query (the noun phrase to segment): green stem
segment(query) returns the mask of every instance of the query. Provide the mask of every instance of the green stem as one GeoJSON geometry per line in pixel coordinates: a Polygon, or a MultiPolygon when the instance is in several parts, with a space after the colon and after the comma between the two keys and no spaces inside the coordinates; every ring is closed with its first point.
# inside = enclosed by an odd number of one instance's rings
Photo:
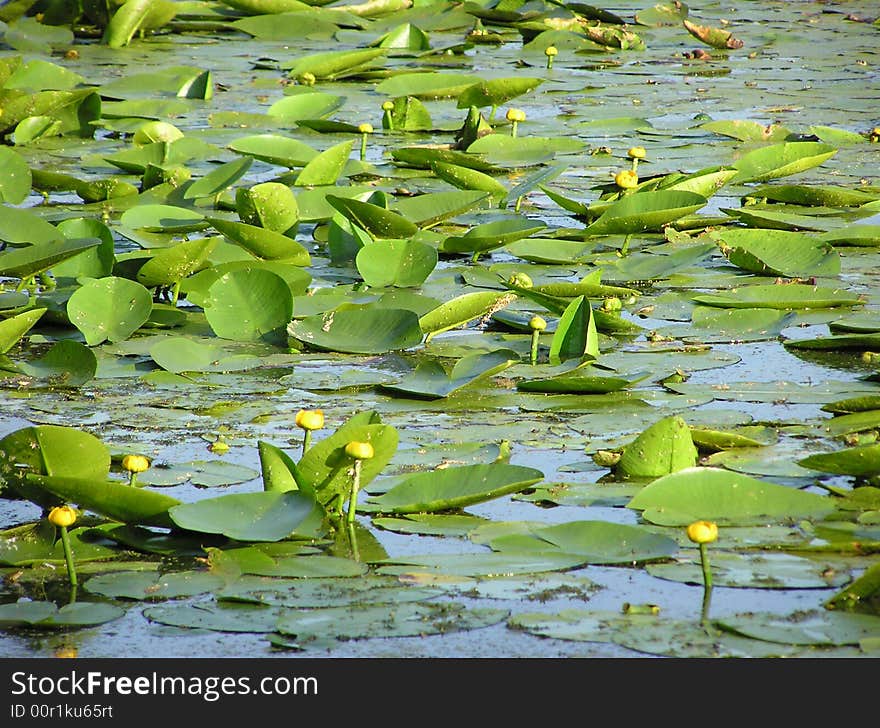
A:
{"type": "Polygon", "coordinates": [[[176,281],[172,286],[171,291],[171,305],[176,306],[178,302],[179,298],[180,288],[180,281],[176,281]]]}
{"type": "Polygon", "coordinates": [[[307,429],[304,432],[302,447],[302,455],[304,456],[310,446],[311,436],[311,431],[307,429]]]}
{"type": "Polygon", "coordinates": [[[59,526],[61,539],[66,562],[69,579],[72,586],[77,586],[77,577],[75,569],[72,550],[70,544],[69,535],[66,526],[59,526]]]}
{"type": "Polygon", "coordinates": [[[137,481],[137,473],[133,471],[130,472],[130,473],[128,486],[132,486],[132,487],[136,485],[137,481]]]}
{"type": "Polygon", "coordinates": [[[360,161],[364,161],[366,157],[367,139],[367,134],[362,134],[361,144],[360,149],[360,161]]]}
{"type": "Polygon", "coordinates": [[[361,460],[355,460],[354,465],[354,472],[350,492],[347,516],[347,520],[349,524],[353,524],[355,520],[357,496],[360,488],[361,466],[361,460]]]}
{"type": "Polygon", "coordinates": [[[354,523],[348,523],[348,533],[351,553],[354,560],[356,561],[360,561],[359,551],[357,541],[357,537],[354,523]]]}
{"type": "Polygon", "coordinates": [[[709,619],[709,609],[713,585],[711,568],[706,544],[699,544],[704,589],[701,614],[701,623],[708,631],[710,622],[709,619]]]}
{"type": "Polygon", "coordinates": [[[511,125],[511,136],[515,138],[517,135],[518,122],[512,120],[511,125]]]}
{"type": "Polygon", "coordinates": [[[628,249],[632,235],[631,233],[626,235],[623,245],[619,252],[620,257],[625,257],[628,253],[628,249]]]}
{"type": "Polygon", "coordinates": [[[530,364],[535,365],[537,362],[539,345],[539,341],[540,333],[538,330],[533,330],[531,336],[530,364]]]}

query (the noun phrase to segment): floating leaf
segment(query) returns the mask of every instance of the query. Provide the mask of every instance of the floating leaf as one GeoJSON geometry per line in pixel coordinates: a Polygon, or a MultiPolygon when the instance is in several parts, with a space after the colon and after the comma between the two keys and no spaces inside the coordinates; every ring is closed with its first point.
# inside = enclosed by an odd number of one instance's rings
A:
{"type": "Polygon", "coordinates": [[[311,257],[307,249],[302,246],[299,242],[283,233],[242,222],[207,216],[206,220],[210,224],[227,238],[258,258],[273,261],[280,261],[300,266],[310,265],[311,257]]]}
{"type": "Polygon", "coordinates": [[[625,195],[607,207],[601,215],[584,230],[585,235],[629,234],[660,230],[664,226],[697,211],[706,205],[708,199],[693,192],[670,190],[656,190],[625,195]]]}
{"type": "Polygon", "coordinates": [[[25,375],[40,380],[53,387],[78,387],[94,378],[97,370],[97,360],[93,351],[79,342],[64,340],[55,343],[42,357],[33,360],[19,363],[17,368],[25,375]]]}
{"type": "Polygon", "coordinates": [[[411,222],[400,214],[374,204],[353,199],[348,199],[327,194],[326,201],[350,221],[364,230],[375,238],[393,239],[398,238],[410,238],[418,232],[418,226],[411,222]]]}
{"type": "Polygon", "coordinates": [[[298,527],[312,517],[317,505],[314,499],[300,492],[263,491],[254,493],[229,494],[172,507],[168,513],[173,522],[181,528],[199,532],[221,534],[239,541],[277,541],[292,536],[298,527]]]}
{"type": "Polygon", "coordinates": [[[215,197],[230,187],[246,174],[253,162],[253,157],[243,157],[221,164],[188,186],[184,192],[184,199],[195,199],[209,197],[215,197]]]}
{"type": "Polygon", "coordinates": [[[21,599],[16,602],[0,605],[0,626],[7,628],[65,629],[96,626],[118,619],[124,615],[124,610],[114,605],[103,603],[81,602],[72,602],[59,608],[51,602],[21,599]]]}
{"type": "Polygon", "coordinates": [[[794,231],[743,229],[724,229],[718,233],[719,247],[731,263],[746,270],[760,274],[789,277],[836,276],[840,271],[840,257],[830,244],[808,234],[794,231]]]}
{"type": "Polygon", "coordinates": [[[286,329],[290,335],[312,348],[358,354],[379,354],[411,348],[422,342],[422,335],[418,316],[409,310],[372,306],[336,309],[322,315],[309,316],[292,321],[286,329]]]}
{"type": "Polygon", "coordinates": [[[134,487],[122,482],[56,475],[30,474],[26,476],[27,484],[41,488],[67,503],[77,504],[84,509],[93,511],[108,518],[125,523],[142,524],[168,527],[172,525],[168,515],[169,509],[181,503],[177,499],[142,488],[134,487]]]}
{"type": "Polygon", "coordinates": [[[26,247],[7,249],[0,252],[0,275],[24,279],[50,270],[53,266],[101,244],[101,240],[94,238],[77,239],[58,240],[47,243],[36,243],[26,247]]]}
{"type": "Polygon", "coordinates": [[[318,92],[312,92],[286,96],[280,100],[273,103],[265,112],[269,115],[282,120],[286,123],[294,122],[305,119],[319,119],[329,116],[344,105],[345,98],[328,93],[318,92]]]}
{"type": "Polygon", "coordinates": [[[436,334],[461,326],[476,318],[487,317],[493,312],[498,310],[512,300],[511,294],[494,291],[480,291],[462,294],[440,305],[420,317],[418,321],[422,332],[427,335],[426,343],[436,334]]]}
{"type": "Polygon", "coordinates": [[[79,329],[89,346],[95,346],[105,341],[116,342],[123,341],[128,338],[149,319],[152,310],[153,302],[151,293],[141,284],[124,278],[113,276],[87,281],[71,295],[67,303],[67,313],[71,323],[79,329]]]}
{"type": "Polygon", "coordinates": [[[490,106],[497,107],[512,99],[532,91],[544,82],[544,78],[518,77],[494,78],[479,82],[462,90],[458,95],[457,108],[480,107],[490,106]]]}
{"type": "Polygon", "coordinates": [[[788,616],[769,613],[759,613],[741,614],[716,620],[716,625],[724,630],[753,639],[782,644],[811,645],[815,646],[834,645],[857,645],[864,639],[880,636],[880,617],[871,615],[829,611],[812,611],[788,616]]]}
{"type": "Polygon", "coordinates": [[[693,22],[685,18],[682,23],[686,30],[694,37],[700,40],[711,47],[721,49],[731,49],[735,50],[743,47],[743,41],[737,38],[729,31],[725,29],[702,25],[693,22]]]}
{"type": "Polygon", "coordinates": [[[266,337],[273,338],[278,336],[291,320],[293,312],[293,299],[287,283],[279,275],[267,270],[253,269],[232,270],[219,278],[208,288],[208,299],[205,303],[205,315],[213,331],[222,338],[240,341],[255,341],[266,337]]]}
{"type": "Polygon", "coordinates": [[[615,468],[615,472],[625,478],[655,478],[693,467],[697,464],[698,452],[693,442],[690,430],[686,422],[679,415],[661,419],[642,432],[634,441],[625,448],[621,457],[615,468]]]}
{"type": "Polygon", "coordinates": [[[45,308],[36,308],[21,313],[2,320],[0,320],[0,354],[4,354],[11,350],[21,339],[41,318],[47,309],[45,308]]]}
{"type": "Polygon", "coordinates": [[[761,182],[795,174],[820,165],[836,154],[838,150],[830,145],[819,142],[783,142],[756,149],[746,153],[735,162],[733,166],[739,173],[729,181],[733,184],[739,184],[747,182],[761,182]]]}
{"type": "Polygon", "coordinates": [[[569,359],[588,357],[596,360],[599,356],[599,341],[592,307],[588,299],[583,296],[577,296],[566,308],[559,320],[551,342],[549,354],[550,364],[557,365],[569,359]]]}
{"type": "Polygon", "coordinates": [[[722,525],[756,525],[794,518],[819,518],[833,511],[835,506],[829,497],[801,491],[741,474],[711,467],[693,467],[666,475],[645,486],[628,504],[628,508],[642,511],[642,517],[657,525],[684,526],[696,520],[712,520],[722,525]]]}
{"type": "Polygon", "coordinates": [[[92,593],[115,599],[148,600],[162,600],[193,596],[214,591],[224,586],[225,580],[220,576],[205,572],[193,571],[168,572],[162,575],[146,572],[120,572],[92,577],[83,584],[84,589],[92,593]]]}
{"type": "Polygon", "coordinates": [[[824,453],[817,453],[798,460],[797,464],[803,467],[820,472],[861,477],[870,477],[880,473],[880,445],[874,444],[847,448],[836,451],[824,453]]]}
{"type": "Polygon", "coordinates": [[[387,54],[387,50],[383,48],[353,50],[335,50],[303,55],[298,58],[294,62],[282,64],[282,68],[287,70],[289,77],[298,79],[309,72],[315,79],[328,80],[335,80],[361,71],[371,66],[373,61],[377,60],[387,54]]]}
{"type": "Polygon", "coordinates": [[[369,498],[367,504],[370,509],[386,513],[410,513],[443,511],[456,509],[483,502],[525,489],[543,478],[543,472],[530,468],[500,463],[492,464],[460,466],[420,473],[406,479],[381,495],[369,498]]]}
{"type": "Polygon", "coordinates": [[[236,209],[243,223],[291,236],[295,235],[298,218],[298,207],[294,193],[287,185],[277,182],[263,182],[250,187],[237,189],[235,195],[236,209]]]}
{"type": "Polygon", "coordinates": [[[490,352],[471,354],[460,359],[448,374],[441,364],[435,361],[420,362],[412,373],[395,383],[381,385],[383,389],[393,394],[426,399],[436,399],[446,397],[461,388],[474,382],[499,373],[521,359],[518,353],[508,349],[498,349],[490,352]]]}
{"type": "MultiPolygon", "coordinates": [[[[711,555],[712,578],[714,586],[757,589],[821,589],[844,584],[851,579],[846,571],[837,571],[815,560],[785,553],[740,554],[719,552],[711,555]]],[[[687,562],[648,565],[646,569],[649,574],[658,578],[691,584],[702,584],[703,577],[699,556],[687,562]]]]}
{"type": "Polygon", "coordinates": [[[723,308],[768,308],[789,310],[816,309],[858,305],[864,301],[859,296],[840,289],[799,284],[786,285],[751,285],[736,288],[722,294],[703,294],[692,297],[694,301],[701,304],[723,308]]]}
{"type": "Polygon", "coordinates": [[[565,523],[544,527],[528,529],[527,533],[502,536],[489,541],[489,545],[495,550],[503,552],[530,552],[555,551],[584,557],[589,564],[629,564],[667,558],[679,551],[678,543],[669,537],[656,534],[643,527],[598,521],[570,521],[565,523]]]}
{"type": "Polygon", "coordinates": [[[219,238],[204,238],[181,242],[171,247],[160,250],[142,266],[138,270],[136,278],[139,283],[148,288],[171,285],[209,265],[208,259],[219,242],[219,238]]]}
{"type": "Polygon", "coordinates": [[[437,264],[438,256],[436,247],[414,240],[390,240],[376,240],[361,247],[356,256],[356,265],[361,276],[368,286],[379,288],[390,286],[405,287],[416,287],[424,283],[437,264]]]}
{"type": "Polygon", "coordinates": [[[322,152],[307,163],[294,182],[295,186],[299,187],[319,185],[334,185],[342,174],[349,159],[354,142],[346,141],[333,146],[322,152]]]}

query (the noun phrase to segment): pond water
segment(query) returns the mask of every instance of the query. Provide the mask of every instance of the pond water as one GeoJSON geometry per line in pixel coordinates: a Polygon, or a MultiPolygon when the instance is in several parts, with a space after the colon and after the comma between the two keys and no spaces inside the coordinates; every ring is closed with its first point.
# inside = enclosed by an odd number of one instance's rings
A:
{"type": "MultiPolygon", "coordinates": [[[[632,391],[649,409],[632,409],[619,399],[600,407],[579,397],[517,394],[513,379],[528,376],[528,335],[491,322],[441,333],[430,341],[431,352],[454,361],[479,347],[513,346],[525,359],[504,373],[437,401],[399,399],[374,386],[414,366],[421,349],[378,355],[323,353],[258,344],[232,349],[274,359],[271,367],[198,378],[215,386],[163,386],[141,380],[136,363],[150,360],[134,335],[129,342],[99,345],[98,376],[75,390],[9,385],[0,389],[0,437],[30,425],[57,424],[81,428],[103,439],[115,454],[142,451],[158,466],[210,461],[252,470],[252,478],[199,486],[187,481],[156,488],[184,502],[260,488],[259,440],[297,451],[300,434],[292,420],[300,408],[321,407],[332,429],[357,411],[374,410],[400,434],[400,447],[387,473],[365,489],[373,495],[413,467],[491,461],[500,442],[511,444],[510,463],[540,469],[544,483],[573,488],[571,500],[532,499],[530,490],[469,506],[464,511],[488,524],[640,523],[638,512],[623,507],[634,491],[588,489],[609,474],[591,458],[599,450],[622,447],[658,418],[679,413],[694,427],[765,426],[776,433],[775,442],[749,459],[716,459],[732,469],[814,494],[853,487],[852,478],[807,472],[794,463],[802,457],[841,446],[819,426],[832,415],[821,407],[853,393],[870,392],[876,367],[857,352],[803,352],[785,348],[783,341],[829,335],[828,324],[845,316],[838,309],[802,312],[776,335],[700,333],[689,339],[694,295],[762,279],[736,270],[717,254],[660,279],[625,306],[624,315],[642,328],[632,337],[602,336],[603,358],[656,355],[664,343],[648,339],[652,331],[668,336],[669,358],[632,391]],[[687,374],[681,389],[668,389],[658,381],[679,367],[687,374]],[[222,456],[209,448],[219,436],[231,446],[222,456]]],[[[732,163],[762,142],[743,142],[699,128],[706,120],[745,120],[784,127],[805,138],[826,128],[863,135],[880,123],[878,32],[876,3],[795,2],[710,3],[691,8],[691,16],[743,39],[743,49],[725,51],[707,47],[679,27],[629,26],[645,39],[645,49],[576,51],[575,38],[561,38],[552,70],[514,27],[485,18],[482,27],[502,33],[503,43],[476,43],[462,52],[427,56],[400,52],[383,60],[384,69],[473,74],[486,78],[537,76],[541,87],[509,102],[526,111],[518,136],[577,139],[581,150],[553,157],[564,169],[546,185],[565,197],[590,202],[628,161],[626,149],[638,143],[648,150],[644,174],[695,171],[732,163]],[[711,53],[707,61],[687,57],[699,47],[711,53]]],[[[676,652],[669,646],[546,637],[509,621],[521,614],[559,615],[571,610],[620,615],[627,605],[656,606],[663,619],[695,623],[701,618],[702,586],[651,574],[643,565],[591,565],[500,580],[486,577],[453,589],[448,596],[467,608],[499,610],[509,616],[482,626],[439,634],[330,641],[282,649],[269,643],[265,632],[231,632],[179,627],[148,619],[143,613],[160,602],[118,599],[126,614],[104,625],[74,630],[11,629],[0,633],[0,655],[49,657],[72,646],[80,657],[313,657],[639,657],[676,652]]],[[[360,49],[406,21],[429,33],[432,48],[454,47],[473,30],[477,17],[439,3],[417,3],[416,7],[311,37],[273,40],[220,29],[152,34],[115,50],[85,38],[74,43],[79,57],[44,56],[101,86],[179,66],[210,69],[216,92],[209,101],[190,100],[169,120],[187,134],[222,149],[222,158],[193,163],[194,178],[218,162],[237,158],[226,145],[250,133],[279,133],[323,150],[355,135],[317,132],[288,122],[272,128],[244,115],[263,115],[294,86],[280,66],[308,54],[334,49],[360,49]],[[240,112],[242,124],[218,121],[220,112],[240,112]]],[[[451,143],[466,114],[453,97],[425,101],[434,129],[410,133],[381,130],[381,76],[316,82],[315,89],[345,97],[333,119],[374,125],[359,180],[391,194],[449,189],[435,175],[394,165],[390,152],[405,146],[451,143]]],[[[437,536],[379,527],[367,512],[358,516],[360,558],[486,553],[486,542],[467,532],[437,536]]],[[[756,612],[784,615],[817,610],[841,588],[839,583],[823,588],[715,586],[711,613],[716,619],[756,612]]],[[[31,166],[96,177],[117,173],[102,157],[128,147],[126,138],[100,130],[90,139],[49,138],[19,148],[31,166]]],[[[878,143],[837,143],[834,157],[791,178],[797,184],[880,190],[878,143]]],[[[463,287],[458,276],[527,269],[536,279],[551,270],[499,247],[474,262],[463,256],[443,258],[420,290],[441,300],[481,286],[463,287]]],[[[865,296],[859,311],[870,319],[877,312],[877,247],[840,247],[841,274],[817,281],[865,296]]],[[[313,286],[320,288],[357,284],[357,269],[329,259],[320,224],[302,224],[296,237],[310,251],[313,286]]],[[[0,602],[26,597],[66,603],[69,588],[63,579],[20,580],[15,568],[1,569],[0,602]]],[[[523,199],[519,213],[557,232],[585,228],[535,185],[523,199]]],[[[23,202],[51,221],[100,212],[70,195],[52,195],[46,203],[36,193],[23,202]]],[[[855,579],[877,558],[829,551],[802,555],[822,570],[846,571],[855,579]]],[[[0,500],[0,529],[40,519],[40,508],[26,501],[0,500]]],[[[739,205],[748,185],[726,187],[699,213],[715,217],[739,205]]],[[[633,236],[631,259],[675,250],[659,236],[633,236]]],[[[278,166],[257,160],[240,183],[251,185],[278,178],[278,166]]],[[[723,532],[718,551],[761,549],[753,532],[727,540],[723,532]]],[[[592,269],[593,262],[560,266],[549,274],[576,281],[592,269]]],[[[778,545],[800,533],[798,522],[775,525],[769,543],[778,545]]],[[[34,349],[77,332],[46,329],[27,343],[34,349]]],[[[511,166],[499,179],[508,187],[540,165],[511,166]]],[[[650,4],[623,2],[607,9],[630,20],[650,4]]],[[[489,212],[472,210],[454,219],[464,228],[491,219],[489,212]]],[[[610,267],[623,236],[616,236],[598,251],[610,267]]],[[[189,557],[162,563],[161,571],[200,566],[189,557]]],[[[180,3],[185,6],[223,14],[221,3],[180,3]]],[[[140,247],[117,233],[117,252],[140,247]]],[[[131,98],[168,98],[128,88],[131,98]]],[[[695,552],[679,531],[683,558],[695,552]]],[[[172,601],[209,604],[201,594],[172,601]]],[[[826,654],[858,654],[851,644],[826,654]]],[[[80,586],[77,600],[96,598],[80,586]]],[[[530,2],[518,11],[546,6],[530,2]]]]}

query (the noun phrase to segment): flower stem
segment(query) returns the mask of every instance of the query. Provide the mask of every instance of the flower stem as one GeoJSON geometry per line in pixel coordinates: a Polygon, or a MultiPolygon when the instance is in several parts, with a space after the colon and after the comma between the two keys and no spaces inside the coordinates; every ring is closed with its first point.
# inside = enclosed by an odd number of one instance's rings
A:
{"type": "Polygon", "coordinates": [[[74,564],[74,560],[68,532],[66,526],[59,526],[61,539],[67,567],[70,584],[75,587],[77,586],[77,577],[74,564]]]}
{"type": "Polygon", "coordinates": [[[709,609],[713,585],[711,568],[706,544],[702,543],[699,546],[704,589],[701,614],[701,623],[707,630],[709,626],[709,609]]]}
{"type": "Polygon", "coordinates": [[[626,235],[624,242],[619,252],[620,257],[625,257],[628,253],[628,249],[632,235],[631,233],[626,235]]]}
{"type": "Polygon", "coordinates": [[[533,330],[531,335],[531,339],[530,360],[531,365],[535,365],[537,363],[538,355],[539,344],[540,330],[533,330]]]}
{"type": "Polygon", "coordinates": [[[302,448],[302,455],[304,456],[310,446],[311,436],[311,431],[305,428],[303,437],[302,448]]]}
{"type": "Polygon", "coordinates": [[[355,522],[357,496],[360,488],[361,468],[361,460],[355,460],[353,468],[353,475],[349,499],[347,518],[348,523],[351,524],[355,522]]]}

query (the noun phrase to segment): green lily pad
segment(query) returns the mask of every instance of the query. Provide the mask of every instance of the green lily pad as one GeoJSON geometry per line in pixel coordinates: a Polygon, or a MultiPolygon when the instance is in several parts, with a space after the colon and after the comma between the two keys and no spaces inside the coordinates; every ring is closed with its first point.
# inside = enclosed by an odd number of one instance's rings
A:
{"type": "Polygon", "coordinates": [[[133,487],[118,481],[87,479],[80,477],[28,474],[26,478],[28,485],[40,488],[65,502],[77,504],[84,509],[93,511],[111,519],[126,523],[152,525],[167,527],[171,525],[168,515],[169,509],[179,504],[177,499],[145,489],[133,487]]]}
{"type": "Polygon", "coordinates": [[[659,230],[665,225],[696,212],[705,206],[709,200],[693,192],[670,190],[656,190],[625,195],[608,206],[597,219],[584,230],[584,235],[632,234],[659,230]]]}
{"type": "Polygon", "coordinates": [[[837,276],[840,271],[840,256],[832,246],[820,239],[806,233],[778,230],[740,229],[725,229],[718,233],[719,248],[732,264],[757,274],[789,277],[793,278],[819,276],[837,276]]]}
{"type": "Polygon", "coordinates": [[[222,577],[207,572],[191,571],[172,572],[161,575],[147,572],[123,572],[101,575],[90,578],[82,585],[87,591],[115,599],[146,600],[162,600],[193,596],[217,590],[226,583],[222,577]]]}
{"type": "Polygon", "coordinates": [[[318,507],[313,499],[299,492],[265,492],[229,494],[190,503],[177,505],[169,509],[168,515],[176,525],[187,530],[220,534],[241,541],[278,541],[294,534],[299,526],[313,515],[313,511],[318,507]]]}
{"type": "Polygon", "coordinates": [[[526,553],[504,552],[408,555],[390,558],[378,563],[377,574],[404,575],[414,571],[457,576],[487,576],[529,574],[570,569],[584,564],[586,559],[582,556],[549,551],[544,553],[526,553]]]}
{"type": "Polygon", "coordinates": [[[504,552],[544,552],[557,550],[562,553],[582,556],[590,564],[629,564],[667,558],[675,554],[679,549],[677,542],[672,539],[649,531],[643,527],[599,521],[572,521],[561,524],[529,529],[527,533],[507,535],[490,540],[488,545],[494,550],[504,552]]]}
{"type": "Polygon", "coordinates": [[[56,504],[56,498],[46,498],[46,493],[38,488],[31,487],[26,480],[28,474],[61,475],[87,479],[103,479],[108,476],[110,465],[110,454],[103,442],[90,433],[72,427],[45,424],[18,429],[0,439],[0,492],[5,492],[6,488],[11,488],[28,498],[42,504],[56,504]]]}
{"type": "Polygon", "coordinates": [[[269,163],[290,168],[302,167],[319,154],[317,150],[302,141],[277,134],[266,133],[247,136],[234,140],[227,145],[229,149],[243,155],[269,163]]]}
{"type": "Polygon", "coordinates": [[[40,358],[19,363],[16,368],[25,375],[39,380],[52,387],[78,387],[93,379],[97,370],[97,359],[93,351],[79,342],[67,340],[63,340],[56,343],[40,358]]]}
{"type": "Polygon", "coordinates": [[[503,621],[509,614],[508,610],[483,608],[468,608],[453,601],[433,604],[419,603],[401,603],[391,612],[386,605],[351,608],[337,607],[317,609],[288,611],[277,621],[276,630],[282,634],[297,636],[299,643],[322,638],[333,638],[342,640],[431,635],[485,627],[503,621]]]}
{"type": "Polygon", "coordinates": [[[208,266],[209,257],[219,242],[219,238],[207,238],[181,242],[169,248],[162,249],[139,268],[137,275],[137,282],[148,288],[172,285],[208,266]]]}
{"type": "Polygon", "coordinates": [[[844,290],[795,283],[786,285],[752,285],[736,288],[724,293],[693,296],[692,300],[701,304],[723,308],[746,308],[805,309],[828,308],[859,305],[864,300],[859,296],[844,290]]]}
{"type": "Polygon", "coordinates": [[[370,497],[366,504],[369,509],[387,513],[409,513],[451,510],[486,501],[522,490],[540,481],[543,477],[541,471],[527,467],[498,463],[460,466],[420,473],[410,477],[379,496],[370,497]]]}
{"type": "Polygon", "coordinates": [[[419,363],[413,372],[397,382],[381,385],[382,389],[392,394],[427,399],[437,399],[446,397],[463,387],[475,382],[499,373],[520,360],[520,355],[511,350],[500,349],[485,353],[477,353],[461,358],[448,374],[440,362],[430,360],[419,363]]]}
{"type": "Polygon", "coordinates": [[[746,153],[732,165],[738,170],[738,174],[730,180],[732,185],[746,182],[760,182],[792,175],[820,165],[835,155],[838,150],[830,145],[820,142],[782,142],[757,149],[746,153]]]}
{"type": "Polygon", "coordinates": [[[105,278],[90,280],[78,288],[67,301],[67,314],[71,322],[83,335],[88,346],[95,346],[106,341],[113,343],[126,340],[149,319],[154,304],[150,291],[140,283],[121,277],[110,276],[105,278]]]}
{"type": "Polygon", "coordinates": [[[228,239],[253,255],[260,259],[285,262],[293,265],[308,266],[312,260],[308,251],[300,242],[280,232],[247,223],[207,216],[206,221],[228,239]]]}
{"type": "Polygon", "coordinates": [[[788,616],[769,613],[741,614],[716,620],[716,625],[724,630],[753,639],[782,644],[824,646],[858,645],[863,639],[880,637],[880,617],[868,615],[830,611],[800,612],[788,616]]]}
{"type": "Polygon", "coordinates": [[[228,271],[211,284],[205,304],[205,315],[211,328],[219,337],[239,341],[255,341],[265,338],[277,338],[291,320],[293,313],[293,298],[286,282],[278,275],[268,270],[252,269],[228,271]]]}
{"type": "Polygon", "coordinates": [[[73,602],[59,608],[52,602],[21,599],[16,602],[0,605],[0,627],[9,628],[25,627],[40,629],[64,629],[95,626],[115,620],[123,616],[125,612],[119,607],[107,603],[73,602]]]}
{"type": "Polygon", "coordinates": [[[477,291],[465,293],[448,300],[420,317],[418,321],[421,330],[426,336],[426,343],[437,334],[459,327],[477,318],[488,316],[490,312],[502,308],[505,300],[513,300],[512,295],[495,291],[477,291]]]}
{"type": "MultiPolygon", "coordinates": [[[[842,586],[852,580],[848,572],[833,569],[815,560],[784,553],[739,554],[713,551],[710,556],[713,585],[726,587],[758,589],[823,589],[842,586]]],[[[687,562],[652,564],[646,565],[646,571],[654,577],[690,584],[702,585],[703,577],[700,561],[698,557],[687,562]]]]}
{"type": "Polygon", "coordinates": [[[310,316],[292,321],[286,329],[290,335],[308,346],[316,349],[361,354],[380,354],[413,347],[422,342],[422,331],[417,314],[409,310],[368,306],[340,308],[321,315],[310,316]]]}
{"type": "Polygon", "coordinates": [[[359,272],[367,285],[378,288],[391,286],[402,287],[416,287],[424,283],[439,261],[436,247],[414,240],[391,240],[376,240],[364,246],[358,251],[355,262],[359,272]]]}
{"type": "Polygon", "coordinates": [[[817,453],[797,460],[799,466],[820,472],[861,477],[870,477],[880,473],[880,444],[853,447],[826,453],[817,453]]]}
{"type": "Polygon", "coordinates": [[[76,256],[101,244],[100,238],[86,238],[84,239],[70,239],[58,240],[46,243],[39,242],[25,247],[9,249],[0,252],[0,275],[24,279],[50,270],[53,266],[76,256]]]}
{"type": "Polygon", "coordinates": [[[22,338],[29,330],[33,328],[47,310],[46,308],[35,308],[10,317],[0,321],[0,354],[4,354],[11,350],[22,338]]]}
{"type": "Polygon", "coordinates": [[[656,478],[693,467],[697,464],[698,452],[692,438],[690,429],[684,419],[678,416],[664,418],[651,425],[625,448],[619,461],[615,466],[615,473],[625,478],[656,478]]]}
{"type": "Polygon", "coordinates": [[[712,520],[722,525],[754,525],[794,518],[819,518],[833,511],[836,507],[829,497],[801,491],[745,475],[711,467],[692,467],[661,477],[649,484],[628,503],[627,508],[641,511],[642,517],[654,524],[672,526],[685,526],[696,520],[712,520]]]}
{"type": "Polygon", "coordinates": [[[270,116],[276,117],[287,123],[295,122],[304,119],[319,119],[329,116],[343,106],[345,98],[324,92],[311,92],[286,96],[270,105],[266,112],[270,116]]]}

